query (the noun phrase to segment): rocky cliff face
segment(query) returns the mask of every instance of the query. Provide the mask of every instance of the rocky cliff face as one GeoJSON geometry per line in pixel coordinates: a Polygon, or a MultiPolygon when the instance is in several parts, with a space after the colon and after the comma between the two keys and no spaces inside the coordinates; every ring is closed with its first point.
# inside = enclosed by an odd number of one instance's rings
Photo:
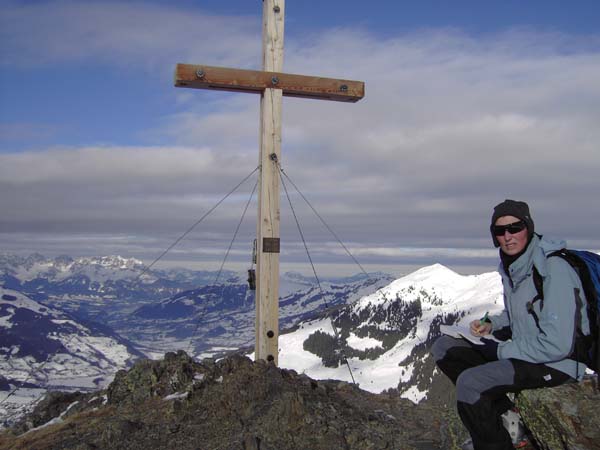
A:
{"type": "Polygon", "coordinates": [[[400,449],[404,450],[446,448],[448,439],[437,409],[413,403],[396,395],[371,394],[347,383],[336,381],[316,381],[304,375],[262,362],[253,362],[244,356],[233,356],[215,363],[211,359],[196,363],[183,352],[167,354],[161,361],[140,360],[130,371],[120,371],[106,392],[65,397],[56,394],[11,431],[0,435],[0,449],[167,449],[243,449],[247,450],[342,449],[400,449]]]}

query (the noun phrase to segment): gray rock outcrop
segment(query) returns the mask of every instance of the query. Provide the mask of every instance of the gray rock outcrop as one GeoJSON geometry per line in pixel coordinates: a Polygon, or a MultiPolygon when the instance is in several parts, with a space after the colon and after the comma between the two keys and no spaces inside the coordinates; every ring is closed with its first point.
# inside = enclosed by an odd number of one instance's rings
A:
{"type": "Polygon", "coordinates": [[[568,384],[552,388],[522,391],[518,397],[517,404],[524,422],[536,441],[537,446],[542,450],[600,450],[600,393],[596,386],[598,381],[596,377],[590,377],[580,383],[568,384]]]}

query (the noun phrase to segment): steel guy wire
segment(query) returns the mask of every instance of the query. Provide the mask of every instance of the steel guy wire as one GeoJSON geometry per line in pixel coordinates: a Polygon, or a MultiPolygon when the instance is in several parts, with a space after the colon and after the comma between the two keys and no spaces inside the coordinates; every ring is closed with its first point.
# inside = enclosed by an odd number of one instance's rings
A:
{"type": "Polygon", "coordinates": [[[369,275],[358,261],[344,244],[338,236],[317,211],[300,190],[296,185],[289,177],[280,165],[280,171],[296,190],[298,193],[308,205],[319,219],[321,222],[334,237],[337,241],[344,249],[361,270],[368,278],[372,277],[369,275]]]}
{"type": "MultiPolygon", "coordinates": [[[[233,237],[225,254],[222,262],[218,272],[213,283],[215,286],[218,281],[222,272],[228,257],[236,238],[245,216],[252,199],[256,190],[258,183],[258,179],[254,185],[249,198],[245,206],[240,219],[234,232],[233,237]]],[[[201,322],[205,315],[208,307],[208,298],[203,305],[203,309],[200,314],[199,318],[196,320],[196,324],[193,332],[190,339],[190,343],[188,349],[188,353],[190,353],[192,349],[193,344],[193,340],[197,332],[201,322]]],[[[225,284],[221,292],[221,298],[225,290],[225,284]]]]}
{"type": "MultiPolygon", "coordinates": [[[[321,222],[333,236],[350,257],[354,262],[366,276],[370,281],[375,279],[369,275],[363,267],[354,256],[338,236],[335,232],[327,223],[307,198],[300,190],[297,186],[280,165],[279,166],[280,171],[291,184],[321,222]]],[[[376,292],[381,291],[378,288],[376,292]]]]}
{"type": "MultiPolygon", "coordinates": [[[[222,203],[256,172],[260,169],[260,164],[248,175],[222,198],[207,212],[198,220],[172,244],[157,258],[140,273],[134,282],[136,282],[153,266],[173,248],[198,225],[215,210],[222,203]]],[[[21,384],[25,385],[32,379],[34,375],[41,371],[50,360],[58,353],[61,348],[66,348],[72,342],[76,335],[77,334],[72,334],[65,344],[59,346],[37,367],[31,369],[25,379],[21,384]]],[[[20,389],[16,386],[10,391],[6,397],[0,401],[0,405],[4,404],[11,397],[20,389]]],[[[98,313],[92,316],[88,317],[87,321],[93,321],[103,313],[101,309],[98,313]]]]}
{"type": "Polygon", "coordinates": [[[207,217],[224,201],[234,192],[257,171],[259,170],[260,166],[257,166],[253,171],[240,182],[220,200],[185,232],[170,245],[167,249],[163,251],[159,257],[158,257],[139,274],[135,281],[139,280],[141,277],[143,275],[161,259],[194,229],[198,225],[207,217]]]}
{"type": "MultiPolygon", "coordinates": [[[[306,252],[314,274],[315,278],[326,308],[328,309],[329,307],[313,262],[303,233],[288,192],[287,187],[283,178],[280,173],[280,178],[295,221],[306,252]]],[[[330,316],[331,325],[343,359],[349,371],[353,384],[356,384],[356,382],[351,368],[342,345],[339,332],[335,324],[332,316],[330,316]]]]}

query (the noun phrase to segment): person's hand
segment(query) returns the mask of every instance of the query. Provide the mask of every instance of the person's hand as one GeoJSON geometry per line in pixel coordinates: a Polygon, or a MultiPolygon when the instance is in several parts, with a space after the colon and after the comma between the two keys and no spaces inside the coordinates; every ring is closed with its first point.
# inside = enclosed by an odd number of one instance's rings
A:
{"type": "Polygon", "coordinates": [[[490,339],[486,338],[481,338],[481,342],[483,342],[483,345],[477,345],[476,347],[484,357],[487,361],[494,361],[498,360],[498,353],[497,355],[498,347],[498,343],[490,339]]]}
{"type": "Polygon", "coordinates": [[[473,320],[470,324],[470,331],[472,335],[477,336],[484,336],[490,334],[492,329],[492,324],[489,322],[484,322],[482,325],[480,320],[473,320]]]}

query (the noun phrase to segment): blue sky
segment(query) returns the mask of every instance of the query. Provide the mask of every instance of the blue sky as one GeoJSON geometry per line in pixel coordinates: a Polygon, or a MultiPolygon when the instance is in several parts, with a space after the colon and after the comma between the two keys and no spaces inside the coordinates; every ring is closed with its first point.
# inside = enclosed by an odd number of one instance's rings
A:
{"type": "MultiPolygon", "coordinates": [[[[492,268],[496,257],[486,231],[492,206],[507,197],[529,200],[540,231],[569,239],[574,246],[599,249],[598,222],[600,115],[600,4],[592,1],[460,1],[380,2],[287,0],[284,71],[365,80],[367,97],[355,105],[285,99],[283,109],[283,165],[289,175],[368,269],[398,271],[438,261],[465,272],[492,268]]],[[[171,78],[177,61],[259,69],[262,1],[5,1],[0,12],[0,211],[0,252],[87,255],[119,254],[151,261],[257,165],[258,96],[174,89],[171,78]]],[[[252,188],[251,181],[169,255],[170,260],[211,268],[222,256],[252,188]]],[[[354,273],[356,268],[345,268],[342,252],[297,195],[292,195],[317,263],[354,273]]],[[[282,199],[282,263],[296,269],[306,260],[286,200],[282,199]]],[[[254,231],[255,215],[248,213],[231,259],[243,267],[254,231]]]]}

